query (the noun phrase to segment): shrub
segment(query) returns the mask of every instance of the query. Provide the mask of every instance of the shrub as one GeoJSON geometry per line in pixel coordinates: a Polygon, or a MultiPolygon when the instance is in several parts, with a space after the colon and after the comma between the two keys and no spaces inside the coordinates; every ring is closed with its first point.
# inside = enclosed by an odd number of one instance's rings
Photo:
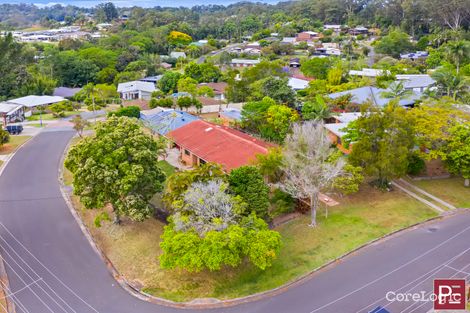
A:
{"type": "Polygon", "coordinates": [[[10,138],[10,136],[8,132],[6,130],[0,129],[0,147],[4,144],[9,142],[10,138]]]}
{"type": "Polygon", "coordinates": [[[124,116],[136,118],[139,118],[140,116],[140,108],[137,106],[129,106],[127,107],[123,107],[118,110],[114,112],[111,112],[107,115],[110,116],[115,116],[119,117],[124,116]]]}
{"type": "Polygon", "coordinates": [[[411,175],[417,175],[421,173],[425,168],[425,161],[416,154],[413,154],[409,159],[408,168],[407,173],[411,175]]]}

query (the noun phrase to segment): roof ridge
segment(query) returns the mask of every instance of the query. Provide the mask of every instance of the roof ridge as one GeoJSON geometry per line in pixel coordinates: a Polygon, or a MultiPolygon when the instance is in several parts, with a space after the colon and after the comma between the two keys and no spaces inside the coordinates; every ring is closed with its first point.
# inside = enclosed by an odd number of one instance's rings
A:
{"type": "Polygon", "coordinates": [[[258,139],[242,132],[238,130],[224,126],[213,124],[209,122],[201,120],[197,120],[199,121],[209,125],[214,129],[218,129],[229,135],[230,137],[237,138],[243,140],[243,141],[255,146],[260,147],[265,150],[268,151],[268,150],[264,145],[254,142],[259,140],[258,139]],[[243,135],[249,136],[253,138],[253,140],[247,140],[249,139],[242,137],[244,136],[238,136],[233,132],[238,132],[243,135]]]}

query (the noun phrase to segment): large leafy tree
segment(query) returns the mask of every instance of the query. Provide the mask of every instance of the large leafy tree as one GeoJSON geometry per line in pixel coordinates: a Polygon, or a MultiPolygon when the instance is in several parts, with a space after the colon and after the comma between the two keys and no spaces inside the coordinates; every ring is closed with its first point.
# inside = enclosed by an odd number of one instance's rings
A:
{"type": "Polygon", "coordinates": [[[171,217],[169,225],[165,227],[160,245],[163,251],[160,261],[163,268],[183,268],[189,271],[199,271],[204,269],[219,270],[225,265],[234,267],[239,265],[246,257],[256,266],[263,269],[271,265],[272,261],[276,256],[280,247],[280,237],[279,233],[269,230],[266,223],[255,215],[243,216],[246,204],[240,201],[240,196],[234,197],[228,193],[228,185],[219,179],[205,182],[194,182],[184,194],[182,199],[175,203],[176,213],[171,217]]]}
{"type": "Polygon", "coordinates": [[[368,111],[364,111],[362,116],[349,126],[348,132],[352,135],[353,143],[352,152],[349,157],[350,162],[355,166],[361,166],[368,175],[377,178],[377,184],[383,188],[387,188],[390,181],[394,178],[406,174],[410,153],[414,145],[414,134],[411,120],[405,109],[399,106],[395,101],[391,101],[383,110],[375,107],[370,107],[368,111]]]}
{"type": "Polygon", "coordinates": [[[274,105],[269,107],[266,113],[266,118],[264,124],[260,125],[260,133],[263,138],[274,141],[278,143],[282,143],[289,132],[291,128],[291,125],[299,119],[298,113],[293,109],[284,105],[274,105]]]}
{"type": "Polygon", "coordinates": [[[406,52],[410,52],[414,48],[409,38],[409,35],[399,30],[393,30],[376,43],[375,48],[376,52],[378,53],[390,55],[394,57],[399,57],[401,53],[406,52]]]}
{"type": "Polygon", "coordinates": [[[465,178],[465,186],[468,187],[470,186],[470,122],[460,124],[456,125],[450,129],[450,133],[449,140],[447,144],[444,148],[444,156],[443,158],[450,172],[454,174],[461,175],[465,178]]]}
{"type": "Polygon", "coordinates": [[[29,79],[29,75],[27,71],[27,65],[33,61],[33,55],[26,49],[24,45],[15,42],[10,32],[5,36],[0,38],[0,100],[8,98],[17,95],[19,89],[27,83],[29,79]]]}
{"type": "Polygon", "coordinates": [[[97,6],[96,13],[97,19],[103,22],[110,22],[115,19],[118,18],[118,11],[114,4],[112,2],[108,2],[106,3],[102,3],[97,6]]]}
{"type": "Polygon", "coordinates": [[[306,76],[313,77],[320,80],[326,79],[327,77],[328,72],[330,68],[333,64],[333,61],[329,58],[322,58],[314,57],[314,58],[304,61],[301,65],[301,69],[302,73],[306,75],[306,76]]]}
{"type": "Polygon", "coordinates": [[[177,90],[177,85],[182,75],[177,72],[169,71],[164,73],[161,79],[159,80],[158,85],[161,91],[165,92],[163,93],[176,92],[177,90]]]}
{"type": "Polygon", "coordinates": [[[205,82],[216,82],[221,75],[220,69],[214,65],[210,63],[206,63],[198,64],[195,62],[190,62],[185,68],[185,75],[190,77],[194,79],[200,83],[205,82]]]}
{"type": "Polygon", "coordinates": [[[230,172],[228,179],[230,185],[230,189],[237,195],[241,197],[247,205],[247,213],[255,212],[258,217],[266,218],[268,214],[269,202],[269,188],[265,183],[261,174],[258,168],[253,166],[243,166],[230,172]]]}
{"type": "Polygon", "coordinates": [[[176,47],[185,46],[192,42],[192,37],[185,33],[177,31],[171,31],[167,39],[169,43],[169,44],[176,47]]]}
{"type": "Polygon", "coordinates": [[[155,193],[162,190],[165,176],[157,164],[160,149],[157,142],[150,136],[142,131],[137,121],[126,117],[110,117],[107,121],[99,123],[95,126],[96,135],[87,137],[71,148],[64,164],[73,174],[74,193],[79,196],[82,203],[87,209],[100,208],[110,204],[115,214],[115,221],[120,222],[120,216],[127,216],[134,220],[141,221],[150,216],[153,212],[148,202],[155,193]]]}
{"type": "Polygon", "coordinates": [[[288,78],[269,77],[252,84],[251,90],[255,89],[254,90],[253,94],[258,95],[256,98],[261,99],[265,96],[267,96],[279,103],[290,105],[294,105],[296,97],[295,93],[292,89],[288,84],[288,78]]]}
{"type": "Polygon", "coordinates": [[[443,157],[443,148],[447,143],[450,138],[450,129],[461,122],[470,119],[463,112],[449,107],[434,105],[428,105],[424,104],[410,110],[409,114],[412,119],[413,130],[415,134],[415,143],[419,146],[421,153],[421,157],[428,159],[433,159],[443,157]]]}

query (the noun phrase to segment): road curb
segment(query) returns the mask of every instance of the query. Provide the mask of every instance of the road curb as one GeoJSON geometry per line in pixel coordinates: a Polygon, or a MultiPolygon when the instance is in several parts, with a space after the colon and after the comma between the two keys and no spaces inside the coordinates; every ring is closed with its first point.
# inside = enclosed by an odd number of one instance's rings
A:
{"type": "Polygon", "coordinates": [[[86,226],[75,209],[63,181],[63,162],[70,147],[70,140],[61,158],[58,178],[62,195],[71,213],[74,217],[82,231],[94,250],[106,265],[111,274],[122,288],[134,296],[144,301],[170,307],[188,309],[211,309],[229,307],[252,302],[272,297],[304,283],[312,278],[317,274],[334,266],[344,259],[361,251],[369,247],[396,237],[405,233],[453,216],[459,214],[469,213],[469,211],[464,209],[460,209],[453,211],[448,211],[442,214],[432,218],[389,233],[383,236],[370,241],[340,256],[321,266],[316,268],[305,274],[283,285],[276,288],[244,297],[236,298],[227,300],[211,299],[195,299],[189,302],[176,302],[148,294],[140,290],[127,281],[125,277],[121,275],[97,244],[86,226]]]}
{"type": "MultiPolygon", "coordinates": [[[[7,307],[7,313],[15,313],[16,309],[15,305],[8,295],[8,290],[10,290],[10,286],[9,281],[8,274],[7,274],[3,258],[0,254],[1,261],[0,262],[0,280],[5,287],[3,288],[3,292],[5,296],[5,300],[7,307]]],[[[0,176],[2,175],[5,169],[10,161],[19,150],[27,143],[35,137],[31,136],[27,140],[19,145],[16,150],[9,154],[5,161],[3,163],[0,169],[0,176]]]]}

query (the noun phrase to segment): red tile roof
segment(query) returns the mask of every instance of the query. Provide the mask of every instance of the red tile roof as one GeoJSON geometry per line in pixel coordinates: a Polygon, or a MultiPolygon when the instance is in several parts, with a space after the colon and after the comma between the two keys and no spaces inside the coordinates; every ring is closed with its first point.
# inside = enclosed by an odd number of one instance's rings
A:
{"type": "Polygon", "coordinates": [[[266,154],[273,145],[231,128],[210,123],[206,121],[196,120],[167,134],[167,136],[173,139],[176,144],[183,148],[188,150],[200,158],[208,162],[214,162],[222,165],[226,171],[230,171],[241,166],[250,164],[255,159],[257,154],[266,154]]]}

